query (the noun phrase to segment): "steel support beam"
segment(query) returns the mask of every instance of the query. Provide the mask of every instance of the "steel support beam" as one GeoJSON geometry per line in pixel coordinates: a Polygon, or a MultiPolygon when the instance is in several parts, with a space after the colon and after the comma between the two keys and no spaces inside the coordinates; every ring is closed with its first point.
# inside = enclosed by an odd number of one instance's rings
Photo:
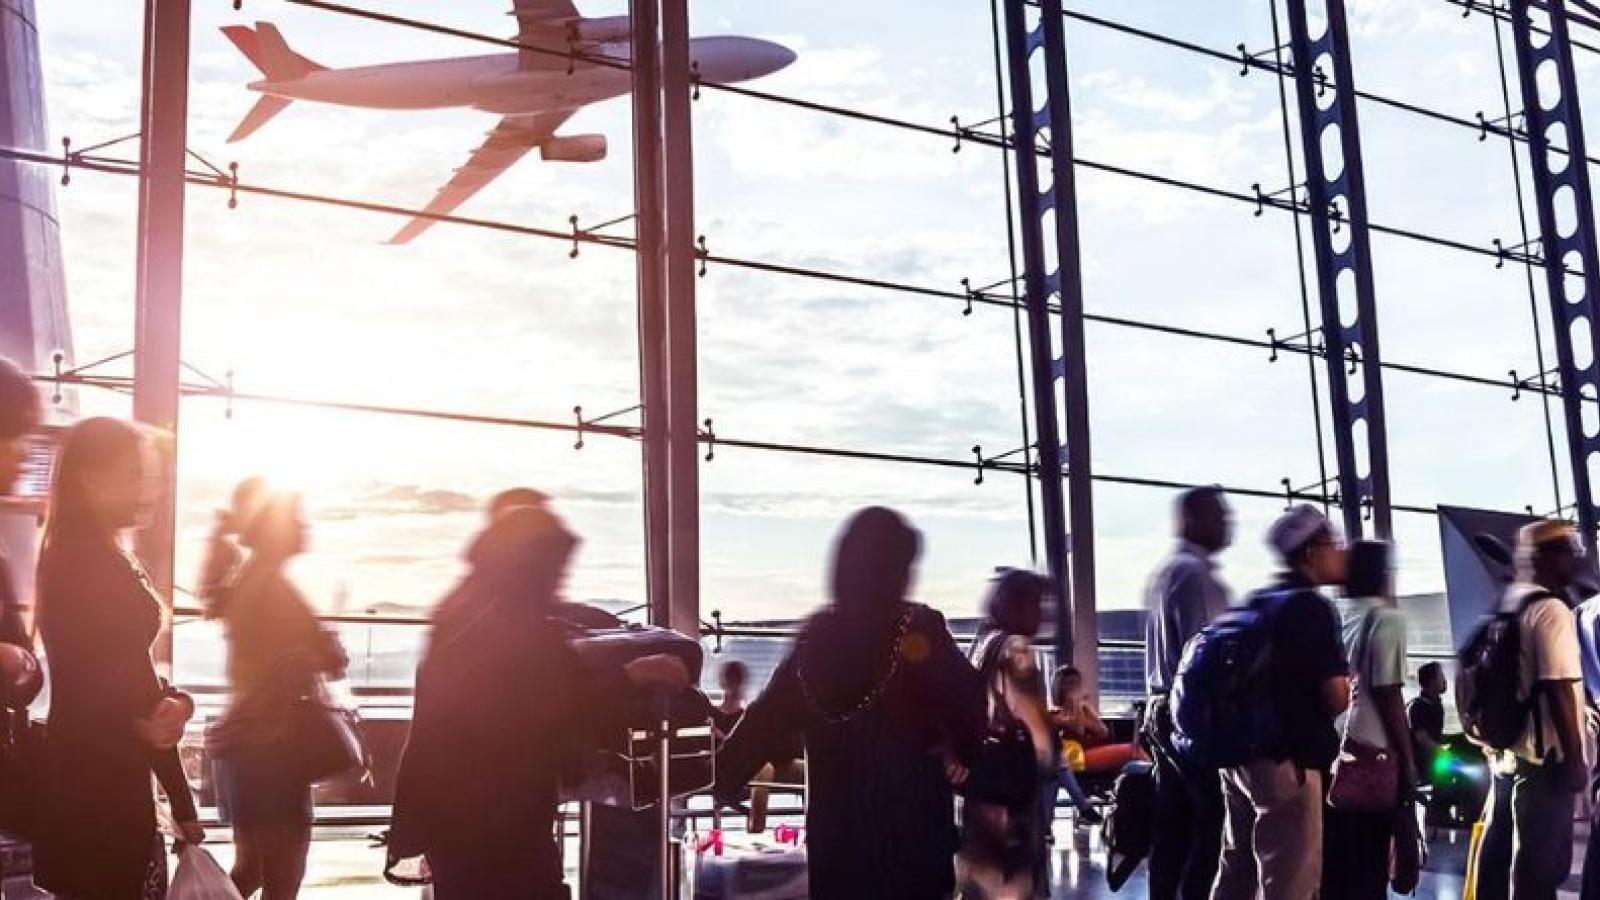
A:
{"type": "Polygon", "coordinates": [[[699,467],[700,461],[698,412],[695,227],[691,49],[687,0],[661,0],[664,165],[666,306],[669,442],[668,446],[670,595],[669,625],[690,636],[699,634],[699,467]]]}
{"type": "Polygon", "coordinates": [[[662,251],[663,203],[660,58],[659,45],[659,0],[630,0],[632,37],[631,50],[637,262],[639,349],[643,438],[642,443],[644,534],[647,598],[651,623],[665,626],[671,623],[670,581],[669,424],[666,354],[665,258],[662,251]]]}
{"type": "Polygon", "coordinates": [[[1055,638],[1057,660],[1077,665],[1091,691],[1098,691],[1098,632],[1095,575],[1092,476],[1083,312],[1071,112],[1061,0],[1005,0],[1005,28],[1018,199],[1037,454],[1047,564],[1059,598],[1055,638]],[[1058,357],[1049,307],[1053,298],[1061,307],[1058,357]],[[1061,442],[1058,421],[1065,423],[1065,448],[1061,442]],[[1033,81],[1036,61],[1043,81],[1033,81]],[[1049,151],[1042,159],[1037,148],[1047,145],[1049,151]]]}
{"type": "Polygon", "coordinates": [[[1592,558],[1596,549],[1596,518],[1593,482],[1600,456],[1600,421],[1584,414],[1584,403],[1600,397],[1600,370],[1595,363],[1595,348],[1600,346],[1600,319],[1595,302],[1600,293],[1600,257],[1597,253],[1593,201],[1586,158],[1586,147],[1564,0],[1511,0],[1512,28],[1541,238],[1541,253],[1558,355],[1558,368],[1577,519],[1585,546],[1592,558]],[[1537,15],[1547,36],[1536,33],[1529,16],[1537,15]],[[1552,144],[1566,152],[1551,152],[1552,144]]]}
{"type": "MultiPolygon", "coordinates": [[[[134,418],[170,437],[161,450],[160,494],[148,526],[138,533],[136,551],[163,603],[171,609],[173,583],[176,467],[178,444],[187,105],[189,72],[190,0],[146,0],[143,46],[143,84],[141,104],[141,173],[138,195],[137,268],[133,406],[134,418]]],[[[156,646],[157,663],[171,668],[172,652],[170,625],[165,625],[156,646]]]]}
{"type": "Polygon", "coordinates": [[[1383,540],[1392,536],[1391,507],[1379,341],[1361,147],[1344,0],[1289,0],[1293,79],[1299,112],[1301,147],[1306,166],[1305,196],[1311,221],[1336,457],[1338,490],[1346,536],[1353,540],[1370,532],[1383,540]],[[1307,6],[1322,6],[1324,26],[1321,35],[1312,35],[1307,6]]]}

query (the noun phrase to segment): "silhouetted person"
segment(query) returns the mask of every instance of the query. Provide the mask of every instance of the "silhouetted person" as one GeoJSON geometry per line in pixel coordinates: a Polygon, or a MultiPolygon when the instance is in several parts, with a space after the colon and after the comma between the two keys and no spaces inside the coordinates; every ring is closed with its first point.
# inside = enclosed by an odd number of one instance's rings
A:
{"type": "Polygon", "coordinates": [[[222,614],[228,650],[229,706],[223,718],[208,734],[208,745],[215,763],[219,794],[227,821],[233,826],[237,850],[231,877],[246,898],[260,888],[265,900],[294,900],[304,877],[313,814],[310,783],[297,770],[297,708],[302,698],[322,696],[321,676],[341,677],[348,661],[336,639],[322,627],[306,600],[287,578],[286,565],[307,549],[307,528],[298,496],[293,494],[275,493],[258,497],[254,511],[239,531],[239,541],[251,554],[233,580],[222,614]]]}
{"type": "Polygon", "coordinates": [[[1477,861],[1476,900],[1553,900],[1570,873],[1573,844],[1575,803],[1588,781],[1582,738],[1583,673],[1577,625],[1569,597],[1583,551],[1575,529],[1566,521],[1548,520],[1524,526],[1518,534],[1515,581],[1508,587],[1499,611],[1516,614],[1521,658],[1517,697],[1530,706],[1522,736],[1509,751],[1488,751],[1493,779],[1477,861]]]}
{"type": "Polygon", "coordinates": [[[197,586],[197,595],[205,606],[207,616],[214,618],[224,615],[232,587],[244,562],[245,554],[239,543],[241,533],[269,488],[266,480],[258,476],[240,481],[232,492],[228,508],[216,512],[212,531],[208,538],[197,586]]]}
{"type": "MultiPolygon", "coordinates": [[[[996,575],[986,599],[983,631],[970,654],[988,689],[988,720],[991,731],[1004,732],[1014,723],[1022,725],[1033,740],[1036,783],[1053,785],[1059,752],[1048,714],[1043,682],[1031,644],[1042,622],[1042,604],[1049,583],[1036,573],[1012,569],[996,575]]],[[[969,800],[962,805],[963,843],[958,860],[960,877],[972,895],[987,898],[1026,898],[1046,889],[1048,874],[1045,857],[1046,835],[1054,811],[1033,800],[1012,807],[969,800]]]]}
{"type": "Polygon", "coordinates": [[[42,832],[34,847],[35,881],[52,893],[81,900],[139,900],[148,878],[164,883],[166,862],[157,830],[151,776],[158,775],[185,841],[204,839],[176,749],[194,702],[159,681],[149,653],[162,621],[162,607],[139,566],[122,546],[122,533],[140,523],[156,486],[155,451],[136,427],[114,419],[94,418],[79,423],[67,433],[57,460],[38,572],[38,624],[49,664],[51,689],[42,790],[42,832]]]}
{"type": "Polygon", "coordinates": [[[521,507],[546,508],[549,502],[549,495],[536,489],[527,487],[516,487],[501,491],[491,498],[486,511],[490,523],[508,511],[521,507]]]}
{"type": "Polygon", "coordinates": [[[952,790],[945,767],[947,749],[966,761],[984,732],[985,701],[982,680],[957,647],[939,613],[907,600],[922,539],[898,513],[876,506],[853,515],[835,546],[831,582],[832,603],[807,620],[795,645],[733,733],[718,762],[716,795],[720,803],[731,801],[762,765],[786,753],[796,735],[802,737],[809,767],[808,856],[811,896],[832,900],[948,897],[954,886],[953,855],[957,847],[952,790]]]}
{"type": "Polygon", "coordinates": [[[647,656],[614,673],[580,670],[579,659],[551,618],[577,539],[546,507],[524,507],[507,510],[476,538],[468,550],[469,573],[436,610],[428,645],[418,670],[411,732],[398,770],[389,851],[391,869],[402,860],[425,855],[437,900],[547,900],[566,897],[554,834],[559,775],[576,739],[573,723],[590,723],[617,705],[617,695],[631,683],[680,691],[688,682],[687,672],[676,658],[647,656]]]}
{"type": "Polygon", "coordinates": [[[1426,784],[1431,783],[1433,763],[1444,743],[1445,711],[1443,698],[1449,686],[1443,667],[1439,662],[1427,662],[1418,671],[1420,693],[1406,708],[1417,768],[1419,783],[1426,784]]]}
{"type": "MultiPolygon", "coordinates": [[[[16,576],[5,556],[0,552],[0,764],[8,767],[0,772],[0,826],[25,837],[34,831],[33,776],[23,756],[31,750],[28,709],[43,685],[43,671],[33,653],[33,645],[26,629],[18,599],[16,576]]],[[[39,426],[41,415],[39,396],[31,380],[7,359],[0,358],[0,495],[12,491],[27,455],[29,435],[39,426]]]]}
{"type": "Polygon", "coordinates": [[[1397,810],[1415,816],[1416,772],[1403,696],[1407,651],[1407,624],[1392,595],[1392,545],[1377,541],[1359,541],[1350,547],[1344,597],[1339,603],[1343,636],[1350,667],[1352,697],[1344,725],[1343,752],[1369,758],[1381,752],[1397,762],[1398,776],[1397,790],[1381,813],[1342,809],[1332,804],[1324,811],[1324,827],[1322,900],[1386,900],[1389,894],[1391,849],[1396,836],[1397,810]]]}
{"type": "Polygon", "coordinates": [[[1229,591],[1216,575],[1215,556],[1232,543],[1231,511],[1221,489],[1204,486],[1185,491],[1175,506],[1179,543],[1172,555],[1152,577],[1147,592],[1145,667],[1149,701],[1145,739],[1156,762],[1157,801],[1149,863],[1150,900],[1203,900],[1211,894],[1222,842],[1224,808],[1217,772],[1195,768],[1180,759],[1171,742],[1173,729],[1169,696],[1185,643],[1228,608],[1229,591]]]}
{"type": "MultiPolygon", "coordinates": [[[[0,554],[0,705],[6,710],[25,710],[42,686],[42,672],[32,652],[32,642],[27,632],[17,598],[15,580],[7,559],[0,554]]],[[[41,409],[37,391],[30,378],[8,360],[0,357],[0,494],[11,492],[20,475],[28,449],[28,438],[41,422],[41,409]]],[[[13,722],[6,713],[0,711],[0,743],[10,739],[13,722]]],[[[0,796],[0,804],[7,802],[0,796]]]]}
{"type": "Polygon", "coordinates": [[[719,672],[720,685],[723,692],[722,699],[712,712],[713,723],[724,740],[745,713],[745,692],[748,679],[748,668],[742,661],[731,660],[723,664],[719,672]]]}
{"type": "Polygon", "coordinates": [[[1268,530],[1267,542],[1284,566],[1275,584],[1252,594],[1248,604],[1266,616],[1270,658],[1268,675],[1279,728],[1275,740],[1255,758],[1222,772],[1226,812],[1223,850],[1212,900],[1315,900],[1321,881],[1326,774],[1338,755],[1340,738],[1334,722],[1349,706],[1349,670],[1337,614],[1319,589],[1345,583],[1347,551],[1328,519],[1312,506],[1301,504],[1281,515],[1268,530]]]}

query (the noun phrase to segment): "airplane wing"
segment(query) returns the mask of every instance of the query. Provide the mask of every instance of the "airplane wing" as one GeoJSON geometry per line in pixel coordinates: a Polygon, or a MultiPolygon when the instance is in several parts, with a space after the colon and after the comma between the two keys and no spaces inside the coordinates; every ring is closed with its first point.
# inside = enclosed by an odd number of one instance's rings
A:
{"type": "MultiPolygon", "coordinates": [[[[487,138],[439,191],[423,211],[430,215],[448,215],[532,150],[552,137],[554,132],[574,113],[573,109],[553,112],[504,117],[488,134],[487,138]]],[[[409,222],[386,243],[397,245],[407,243],[431,227],[436,220],[425,217],[418,217],[409,222]]]]}
{"type": "MultiPolygon", "coordinates": [[[[567,27],[582,17],[571,0],[514,0],[512,13],[518,20],[517,43],[563,53],[568,52],[567,27]]],[[[520,66],[525,69],[549,69],[566,66],[566,62],[551,53],[530,53],[525,51],[520,53],[520,66]]]]}

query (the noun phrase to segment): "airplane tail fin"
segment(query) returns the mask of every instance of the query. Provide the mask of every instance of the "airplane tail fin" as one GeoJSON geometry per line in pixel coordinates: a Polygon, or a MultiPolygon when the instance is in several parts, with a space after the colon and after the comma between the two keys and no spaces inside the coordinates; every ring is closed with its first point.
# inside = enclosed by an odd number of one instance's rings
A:
{"type": "MultiPolygon", "coordinates": [[[[253,29],[247,26],[227,26],[221,29],[226,37],[256,66],[269,82],[293,81],[325,68],[292,50],[277,27],[267,22],[258,22],[253,29]]],[[[230,143],[240,141],[252,134],[289,106],[291,100],[270,94],[264,94],[226,140],[230,143]]]]}
{"type": "Polygon", "coordinates": [[[254,29],[247,26],[227,26],[222,28],[223,32],[246,57],[254,64],[269,81],[290,81],[326,68],[293,51],[277,27],[269,22],[257,22],[254,29]]]}
{"type": "Polygon", "coordinates": [[[270,95],[263,95],[236,127],[227,139],[227,143],[238,142],[248,137],[290,105],[291,99],[270,95]]]}

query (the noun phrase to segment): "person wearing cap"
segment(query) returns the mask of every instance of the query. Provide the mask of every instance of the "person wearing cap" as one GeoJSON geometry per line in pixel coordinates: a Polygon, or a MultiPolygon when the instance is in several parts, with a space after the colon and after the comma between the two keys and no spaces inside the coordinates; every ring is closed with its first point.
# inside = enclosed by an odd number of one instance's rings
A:
{"type": "Polygon", "coordinates": [[[1520,637],[1518,696],[1532,707],[1521,738],[1507,751],[1490,751],[1493,785],[1477,859],[1475,895],[1479,900],[1554,900],[1571,867],[1576,799],[1587,783],[1588,771],[1579,713],[1583,706],[1583,670],[1577,623],[1569,597],[1583,553],[1575,528],[1566,521],[1547,520],[1524,526],[1518,534],[1515,579],[1505,592],[1499,611],[1516,614],[1520,637]]]}
{"type": "Polygon", "coordinates": [[[1321,883],[1325,775],[1338,755],[1340,739],[1333,722],[1348,708],[1350,696],[1348,668],[1338,615],[1319,589],[1346,581],[1346,549],[1324,514],[1308,504],[1287,510],[1268,530],[1267,542],[1285,569],[1274,584],[1251,595],[1249,606],[1265,614],[1271,648],[1270,676],[1279,726],[1278,740],[1259,758],[1221,773],[1226,822],[1218,876],[1211,895],[1214,900],[1309,900],[1317,896],[1321,883]]]}
{"type": "Polygon", "coordinates": [[[1231,511],[1220,488],[1202,486],[1183,492],[1175,505],[1179,542],[1173,553],[1150,580],[1147,596],[1145,667],[1149,701],[1145,739],[1156,762],[1156,810],[1149,863],[1151,900],[1202,900],[1209,895],[1215,877],[1221,845],[1224,814],[1220,785],[1213,771],[1190,771],[1171,746],[1172,724],[1168,697],[1184,646],[1196,634],[1227,609],[1230,592],[1216,574],[1215,556],[1231,543],[1231,511]]]}

